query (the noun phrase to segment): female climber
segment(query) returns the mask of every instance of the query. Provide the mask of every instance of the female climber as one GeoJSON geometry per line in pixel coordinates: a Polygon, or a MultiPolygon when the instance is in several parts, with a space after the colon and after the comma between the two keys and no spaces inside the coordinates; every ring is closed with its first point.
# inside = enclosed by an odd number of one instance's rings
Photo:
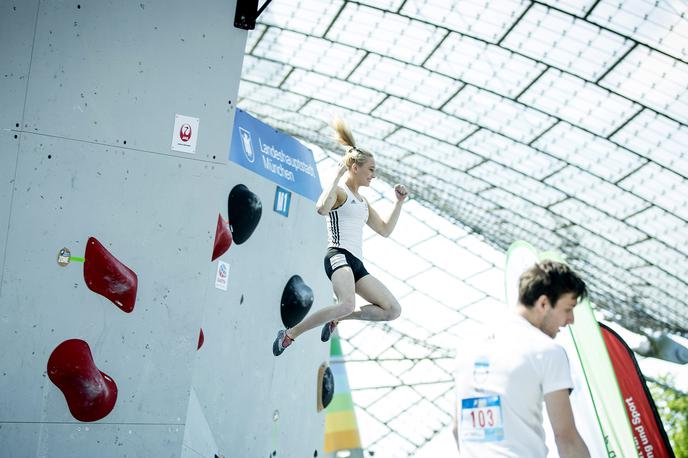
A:
{"type": "Polygon", "coordinates": [[[406,188],[398,183],[394,188],[396,200],[393,212],[384,220],[359,192],[360,187],[369,186],[375,176],[376,164],[372,154],[356,146],[353,135],[342,120],[336,118],[333,125],[338,141],[347,148],[334,180],[321,194],[316,205],[317,212],[326,217],[328,236],[328,247],[324,262],[325,271],[332,283],[336,301],[335,305],[318,310],[293,327],[279,331],[273,345],[273,355],[278,356],[304,332],[322,325],[321,340],[327,342],[340,320],[390,321],[400,316],[401,307],[390,291],[377,279],[368,273],[362,261],[362,233],[364,224],[386,238],[391,234],[398,220],[402,205],[408,195],[406,188]],[[355,311],[355,297],[356,293],[370,303],[355,311]],[[344,186],[340,186],[338,181],[345,176],[344,186]]]}

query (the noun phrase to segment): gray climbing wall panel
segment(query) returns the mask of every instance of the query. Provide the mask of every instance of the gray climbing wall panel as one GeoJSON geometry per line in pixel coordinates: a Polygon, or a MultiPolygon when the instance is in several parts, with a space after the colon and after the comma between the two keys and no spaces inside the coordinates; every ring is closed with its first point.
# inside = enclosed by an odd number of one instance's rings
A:
{"type": "Polygon", "coordinates": [[[325,415],[315,413],[316,367],[327,359],[328,348],[315,333],[299,338],[299,344],[278,359],[271,355],[272,338],[281,324],[279,305],[282,289],[291,275],[298,274],[314,289],[317,308],[330,302],[331,290],[322,270],[324,224],[310,201],[295,195],[288,219],[271,211],[276,185],[227,161],[236,98],[247,32],[232,27],[236,0],[110,2],[106,1],[49,2],[0,0],[0,263],[0,449],[3,457],[98,457],[265,456],[274,451],[281,457],[321,455],[325,415]],[[119,392],[114,409],[100,421],[82,423],[69,412],[63,393],[48,377],[46,364],[54,348],[69,338],[87,341],[96,366],[115,380],[119,392]],[[84,257],[88,237],[94,237],[139,276],[135,309],[127,314],[85,285],[82,263],[56,264],[58,250],[67,246],[75,257],[84,257]],[[229,190],[241,183],[258,195],[263,203],[263,218],[251,238],[241,245],[234,245],[219,259],[230,264],[228,291],[214,288],[217,262],[210,262],[218,214],[226,218],[229,190]],[[175,113],[200,118],[195,155],[171,150],[175,113]],[[205,333],[205,346],[196,350],[200,327],[205,333]],[[283,420],[272,420],[276,410],[283,420]]]}
{"type": "Polygon", "coordinates": [[[14,1],[0,0],[0,55],[2,59],[0,63],[0,94],[2,94],[2,109],[0,109],[0,130],[18,129],[22,120],[22,114],[25,100],[37,12],[39,0],[14,1]]]}
{"type": "Polygon", "coordinates": [[[332,291],[323,269],[324,248],[327,242],[323,218],[316,213],[313,202],[294,194],[288,219],[271,210],[277,185],[256,177],[252,172],[240,169],[235,174],[239,182],[247,183],[263,202],[263,214],[261,222],[250,239],[242,245],[233,246],[218,260],[230,263],[228,292],[215,289],[209,292],[203,323],[205,340],[194,365],[193,386],[212,431],[245,431],[246,434],[214,436],[219,450],[225,456],[266,457],[275,449],[278,456],[309,457],[318,449],[318,456],[322,456],[325,412],[316,413],[317,370],[320,364],[329,360],[329,344],[322,343],[318,332],[306,333],[280,357],[276,358],[271,354],[271,346],[278,329],[282,327],[279,305],[284,287],[291,276],[298,273],[313,290],[315,298],[313,310],[331,304],[332,291]],[[241,450],[243,455],[234,455],[231,450],[241,450]],[[279,419],[272,419],[277,410],[279,419]]]}
{"type": "MultiPolygon", "coordinates": [[[[19,134],[16,132],[0,130],[0,266],[4,265],[5,255],[5,244],[10,214],[12,190],[14,185],[14,181],[19,145],[19,134]]],[[[0,270],[0,296],[2,293],[2,273],[0,270]]]]}

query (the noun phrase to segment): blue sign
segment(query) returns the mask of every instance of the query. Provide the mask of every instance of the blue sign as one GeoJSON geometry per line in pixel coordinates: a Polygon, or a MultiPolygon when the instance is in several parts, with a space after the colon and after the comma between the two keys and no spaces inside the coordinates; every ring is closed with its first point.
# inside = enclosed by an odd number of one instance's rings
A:
{"type": "Polygon", "coordinates": [[[284,216],[288,217],[291,198],[291,192],[277,185],[274,202],[273,209],[275,212],[284,216]]]}
{"type": "Polygon", "coordinates": [[[314,158],[311,151],[294,138],[280,132],[242,111],[236,109],[233,133],[229,154],[230,160],[262,176],[315,202],[321,194],[322,190],[314,158]]]}

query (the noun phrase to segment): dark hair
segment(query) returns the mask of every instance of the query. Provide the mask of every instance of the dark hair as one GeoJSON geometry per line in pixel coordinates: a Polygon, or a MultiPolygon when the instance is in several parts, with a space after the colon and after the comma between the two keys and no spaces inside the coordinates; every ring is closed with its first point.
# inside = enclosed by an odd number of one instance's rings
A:
{"type": "Polygon", "coordinates": [[[548,260],[537,263],[522,274],[519,279],[519,302],[528,307],[532,307],[540,296],[544,294],[549,300],[553,308],[562,294],[573,293],[576,298],[581,299],[587,297],[588,293],[586,284],[577,273],[572,270],[568,265],[555,261],[548,260]]]}

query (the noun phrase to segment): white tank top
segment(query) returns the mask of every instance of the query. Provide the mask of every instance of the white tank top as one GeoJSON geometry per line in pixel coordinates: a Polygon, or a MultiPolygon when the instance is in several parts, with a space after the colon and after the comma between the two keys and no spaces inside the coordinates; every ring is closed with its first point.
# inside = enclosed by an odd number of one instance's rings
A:
{"type": "Polygon", "coordinates": [[[347,197],[346,202],[336,209],[329,212],[326,216],[328,231],[328,247],[342,248],[348,251],[361,260],[362,260],[362,237],[363,227],[367,221],[369,212],[367,203],[364,199],[360,201],[346,185],[342,186],[346,193],[347,197]]]}

